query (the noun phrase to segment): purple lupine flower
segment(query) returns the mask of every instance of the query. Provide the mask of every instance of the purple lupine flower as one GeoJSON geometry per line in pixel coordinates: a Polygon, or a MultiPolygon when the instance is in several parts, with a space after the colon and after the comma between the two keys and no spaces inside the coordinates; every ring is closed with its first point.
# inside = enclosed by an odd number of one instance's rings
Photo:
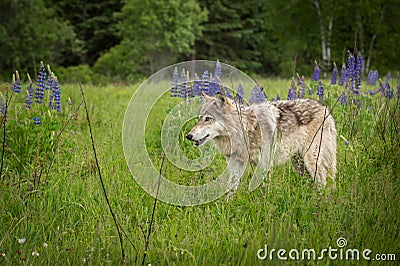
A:
{"type": "Polygon", "coordinates": [[[319,95],[320,101],[323,102],[324,100],[324,87],[320,79],[318,85],[317,95],[319,95]]]}
{"type": "Polygon", "coordinates": [[[338,74],[338,70],[335,61],[334,63],[334,67],[332,73],[331,81],[331,85],[335,85],[337,81],[338,74]]]}
{"type": "Polygon", "coordinates": [[[294,98],[295,100],[297,93],[297,89],[296,84],[293,76],[292,78],[291,84],[293,100],[294,98]]]}
{"type": "Polygon", "coordinates": [[[201,95],[202,87],[202,83],[197,73],[195,73],[194,78],[194,94],[195,96],[199,96],[201,95]]]}
{"type": "Polygon", "coordinates": [[[266,97],[265,97],[264,93],[261,88],[257,85],[252,89],[251,94],[249,100],[249,104],[255,104],[264,102],[266,97]]]}
{"type": "Polygon", "coordinates": [[[349,88],[354,94],[355,86],[355,58],[353,54],[349,52],[348,61],[347,59],[346,76],[346,82],[347,88],[349,88]]]}
{"type": "Polygon", "coordinates": [[[186,99],[187,97],[187,77],[185,69],[183,67],[180,78],[181,83],[180,86],[181,98],[186,99]]]}
{"type": "Polygon", "coordinates": [[[356,60],[356,68],[354,76],[355,76],[355,85],[353,93],[357,95],[359,95],[361,90],[362,69],[363,59],[361,52],[362,51],[359,51],[356,60]]]}
{"type": "Polygon", "coordinates": [[[54,98],[53,89],[55,88],[53,88],[55,84],[54,83],[54,77],[53,73],[49,72],[51,73],[48,76],[48,78],[45,83],[46,90],[48,90],[52,93],[50,93],[49,102],[48,106],[52,109],[53,109],[54,102],[54,98]]]}
{"type": "Polygon", "coordinates": [[[244,96],[244,86],[243,88],[242,84],[239,84],[236,95],[235,100],[236,101],[240,104],[243,104],[244,102],[243,98],[244,96]]]}
{"type": "Polygon", "coordinates": [[[180,97],[179,79],[179,75],[177,67],[175,67],[174,70],[172,78],[172,80],[171,95],[169,96],[174,97],[180,97]]]}
{"type": "Polygon", "coordinates": [[[376,81],[378,80],[379,76],[378,71],[376,70],[374,71],[373,72],[373,73],[371,77],[371,84],[372,86],[376,86],[376,81]]]}
{"type": "Polygon", "coordinates": [[[315,61],[314,70],[312,77],[312,81],[318,81],[320,77],[320,69],[318,64],[317,61],[315,61]]]}
{"type": "Polygon", "coordinates": [[[209,96],[213,96],[217,94],[219,92],[221,92],[220,85],[217,81],[215,77],[214,78],[211,72],[210,75],[210,82],[211,80],[209,90],[209,96]]]}
{"type": "Polygon", "coordinates": [[[309,85],[308,88],[308,95],[312,95],[313,93],[313,91],[311,87],[309,85]]]}
{"type": "Polygon", "coordinates": [[[26,101],[25,102],[26,104],[26,108],[30,109],[32,106],[33,100],[34,90],[31,78],[29,74],[27,74],[29,83],[27,87],[26,101]]]}
{"type": "Polygon", "coordinates": [[[388,83],[386,87],[385,96],[386,98],[390,100],[390,99],[394,98],[394,91],[391,87],[389,83],[388,83]]]}
{"type": "Polygon", "coordinates": [[[292,79],[290,87],[288,93],[287,100],[294,100],[296,97],[296,90],[297,90],[293,76],[292,79]]]}
{"type": "Polygon", "coordinates": [[[216,78],[218,78],[216,77],[221,78],[222,72],[222,66],[220,62],[218,61],[220,60],[217,60],[215,68],[214,77],[216,78]]]}
{"type": "Polygon", "coordinates": [[[304,76],[300,77],[297,73],[297,84],[299,87],[297,98],[304,99],[305,93],[305,86],[306,88],[305,80],[304,76]]]}
{"type": "Polygon", "coordinates": [[[346,79],[346,75],[347,71],[346,66],[344,63],[342,65],[341,74],[338,84],[340,86],[344,86],[346,79]]]}
{"type": "Polygon", "coordinates": [[[57,77],[55,77],[52,73],[52,87],[50,88],[51,92],[50,97],[50,107],[58,112],[62,111],[61,110],[61,88],[58,81],[57,77]]]}
{"type": "Polygon", "coordinates": [[[263,102],[267,100],[268,98],[268,97],[264,91],[263,87],[262,86],[258,86],[259,88],[259,93],[258,98],[257,96],[259,102],[263,102]]]}
{"type": "Polygon", "coordinates": [[[36,101],[37,103],[42,104],[44,96],[45,84],[45,82],[47,74],[42,60],[40,66],[40,67],[37,78],[36,85],[36,96],[35,94],[36,101]]]}
{"type": "Polygon", "coordinates": [[[369,85],[375,86],[376,84],[376,80],[374,80],[375,78],[375,71],[371,70],[369,70],[368,75],[366,80],[366,84],[369,85]]]}
{"type": "Polygon", "coordinates": [[[13,74],[12,79],[12,83],[11,90],[16,93],[20,93],[21,91],[22,81],[21,83],[20,77],[18,72],[17,70],[15,74],[13,74]]]}
{"type": "Polygon", "coordinates": [[[392,88],[390,86],[391,72],[387,72],[389,73],[386,76],[385,81],[383,84],[380,79],[379,81],[380,89],[384,95],[387,99],[390,99],[394,97],[394,92],[392,88]]]}
{"type": "Polygon", "coordinates": [[[33,122],[35,125],[39,125],[42,124],[42,119],[39,117],[33,117],[33,122]]]}
{"type": "Polygon", "coordinates": [[[48,72],[47,73],[47,77],[48,77],[45,83],[45,89],[47,90],[51,90],[53,86],[54,78],[53,80],[53,75],[49,65],[47,65],[48,72]]]}
{"type": "Polygon", "coordinates": [[[209,95],[210,91],[209,90],[210,85],[209,84],[209,74],[208,70],[205,70],[202,76],[202,81],[203,85],[202,83],[203,90],[206,95],[209,95]]]}

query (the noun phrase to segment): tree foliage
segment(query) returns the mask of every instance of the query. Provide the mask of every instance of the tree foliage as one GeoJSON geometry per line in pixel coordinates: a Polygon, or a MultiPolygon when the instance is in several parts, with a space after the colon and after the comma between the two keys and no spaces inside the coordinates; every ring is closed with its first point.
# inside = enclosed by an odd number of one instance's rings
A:
{"type": "Polygon", "coordinates": [[[121,12],[116,15],[120,21],[118,28],[122,42],[111,50],[101,58],[95,67],[102,71],[107,70],[118,71],[119,74],[126,75],[135,71],[144,74],[152,73],[161,67],[165,66],[175,61],[179,55],[189,54],[193,53],[193,45],[196,38],[201,35],[201,28],[200,23],[206,19],[206,13],[201,9],[195,0],[131,0],[126,2],[121,12]],[[127,66],[116,66],[122,62],[127,66]]]}
{"type": "Polygon", "coordinates": [[[76,0],[2,0],[0,4],[0,15],[2,22],[0,26],[0,75],[5,76],[17,68],[21,71],[33,68],[35,63],[44,60],[54,66],[73,67],[73,73],[80,69],[90,70],[105,77],[127,79],[151,74],[166,65],[189,59],[211,59],[229,63],[249,73],[290,76],[296,73],[311,74],[314,60],[320,63],[323,73],[330,73],[334,61],[339,65],[345,60],[349,51],[355,53],[361,51],[365,60],[365,71],[376,69],[381,73],[400,69],[398,46],[400,40],[399,21],[400,7],[395,0],[360,0],[356,1],[336,0],[313,0],[291,1],[271,0],[266,1],[250,0],[246,1],[224,0],[116,0],[112,1],[76,0]],[[84,68],[74,67],[83,64],[84,68]]]}
{"type": "Polygon", "coordinates": [[[67,22],[56,16],[54,10],[45,6],[42,0],[4,0],[0,2],[0,15],[2,22],[0,25],[0,55],[1,59],[0,66],[0,75],[6,73],[7,76],[16,69],[23,71],[28,69],[33,70],[34,64],[42,60],[58,63],[60,58],[58,56],[60,51],[65,45],[69,44],[73,47],[75,35],[73,29],[67,22]]]}
{"type": "Polygon", "coordinates": [[[202,7],[207,9],[209,13],[208,21],[204,25],[204,35],[196,40],[196,57],[207,59],[212,58],[227,62],[249,71],[258,71],[262,64],[260,58],[263,52],[260,48],[266,36],[264,15],[266,6],[265,2],[257,0],[239,1],[217,0],[201,0],[200,3],[202,7]]]}
{"type": "Polygon", "coordinates": [[[81,50],[77,51],[67,47],[62,51],[63,57],[62,65],[73,65],[84,64],[93,65],[101,54],[105,51],[119,43],[120,39],[117,33],[117,19],[113,14],[121,9],[123,5],[123,0],[106,1],[92,0],[46,0],[49,6],[54,8],[59,16],[68,21],[74,28],[78,42],[81,44],[81,50]]]}

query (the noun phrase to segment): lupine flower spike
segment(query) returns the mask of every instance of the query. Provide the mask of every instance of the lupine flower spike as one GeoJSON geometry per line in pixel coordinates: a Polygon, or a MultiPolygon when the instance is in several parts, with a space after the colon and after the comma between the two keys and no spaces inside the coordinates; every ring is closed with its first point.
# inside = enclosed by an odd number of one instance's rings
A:
{"type": "Polygon", "coordinates": [[[175,67],[174,70],[172,78],[172,84],[171,93],[171,97],[178,97],[180,96],[179,81],[179,75],[177,67],[175,67]]]}
{"type": "Polygon", "coordinates": [[[376,70],[374,71],[373,72],[371,83],[372,86],[376,86],[376,81],[378,80],[379,76],[378,71],[376,70]]]}
{"type": "Polygon", "coordinates": [[[338,74],[338,70],[336,64],[337,63],[334,63],[334,67],[332,73],[331,81],[331,85],[336,85],[338,74]]]}
{"type": "Polygon", "coordinates": [[[355,59],[352,53],[349,52],[348,61],[347,59],[346,76],[346,80],[347,88],[351,90],[354,94],[355,84],[355,59]]]}
{"type": "Polygon", "coordinates": [[[202,87],[202,83],[197,73],[195,73],[194,80],[194,94],[197,96],[201,96],[202,87]]]}
{"type": "Polygon", "coordinates": [[[340,99],[341,104],[344,105],[348,105],[348,97],[346,91],[344,91],[340,99]]]}
{"type": "Polygon", "coordinates": [[[255,104],[264,102],[266,97],[265,96],[265,95],[261,88],[257,85],[255,85],[251,93],[251,95],[249,99],[249,104],[255,104]]]}
{"type": "Polygon", "coordinates": [[[346,74],[347,70],[346,69],[346,65],[343,63],[342,65],[341,74],[338,85],[340,86],[344,86],[346,79],[346,74]]]}
{"type": "Polygon", "coordinates": [[[320,69],[318,64],[316,60],[315,62],[314,71],[312,77],[312,81],[318,81],[320,77],[320,69]]]}
{"type": "Polygon", "coordinates": [[[205,70],[202,76],[203,90],[205,94],[209,95],[209,72],[206,70],[205,70]]]}
{"type": "Polygon", "coordinates": [[[297,81],[298,79],[297,85],[298,85],[300,89],[298,91],[298,95],[297,97],[301,99],[303,99],[305,95],[305,86],[306,88],[305,80],[304,76],[300,77],[297,72],[297,81]]]}
{"type": "Polygon", "coordinates": [[[33,117],[33,123],[36,125],[40,125],[42,122],[41,118],[39,117],[33,117]]]}
{"type": "Polygon", "coordinates": [[[22,82],[20,80],[19,74],[17,70],[15,74],[13,74],[12,79],[12,83],[11,90],[16,93],[20,93],[21,92],[21,88],[22,82]]]}
{"type": "Polygon", "coordinates": [[[210,82],[209,91],[209,96],[211,96],[215,95],[217,91],[215,79],[213,77],[212,73],[208,73],[210,74],[209,80],[212,82],[210,82]]]}
{"type": "Polygon", "coordinates": [[[61,88],[58,81],[57,77],[52,73],[53,79],[52,83],[53,83],[51,90],[50,101],[50,107],[58,112],[62,111],[61,110],[61,88]]]}
{"type": "Polygon", "coordinates": [[[292,100],[296,98],[296,90],[297,90],[293,76],[292,78],[291,85],[289,89],[288,94],[287,100],[292,100]]]}
{"type": "Polygon", "coordinates": [[[45,89],[48,90],[52,90],[54,80],[53,75],[53,74],[49,65],[47,65],[48,73],[47,71],[48,78],[46,82],[45,83],[45,89]]]}
{"type": "Polygon", "coordinates": [[[244,103],[243,99],[244,95],[244,86],[243,88],[242,84],[239,84],[237,91],[236,97],[235,99],[239,104],[243,104],[244,103]]]}
{"type": "Polygon", "coordinates": [[[47,75],[43,62],[41,61],[40,69],[37,77],[36,86],[36,96],[35,94],[36,101],[37,103],[42,104],[44,96],[45,84],[46,77],[47,75]]]}
{"type": "Polygon", "coordinates": [[[370,70],[368,73],[367,79],[366,83],[368,84],[366,85],[376,86],[376,82],[378,79],[378,72],[375,70],[370,70]]]}
{"type": "Polygon", "coordinates": [[[355,83],[354,94],[359,95],[361,90],[361,80],[362,76],[363,60],[361,52],[358,52],[358,54],[356,60],[355,80],[355,83]]]}

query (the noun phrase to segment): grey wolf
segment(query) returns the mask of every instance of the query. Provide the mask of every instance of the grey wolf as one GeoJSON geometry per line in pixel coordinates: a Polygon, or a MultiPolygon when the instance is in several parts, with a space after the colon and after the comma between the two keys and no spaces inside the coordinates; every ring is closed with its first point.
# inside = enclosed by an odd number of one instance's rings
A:
{"type": "Polygon", "coordinates": [[[314,179],[320,187],[324,187],[328,176],[334,180],[336,171],[337,134],[334,120],[328,109],[317,101],[309,99],[284,100],[254,104],[250,106],[241,105],[221,94],[213,97],[203,94],[204,101],[200,109],[198,122],[185,137],[194,142],[198,147],[213,139],[219,150],[229,161],[228,167],[229,173],[228,186],[231,194],[235,193],[248,161],[255,163],[264,170],[269,170],[272,166],[284,163],[291,159],[294,170],[301,174],[305,174],[314,179]]]}

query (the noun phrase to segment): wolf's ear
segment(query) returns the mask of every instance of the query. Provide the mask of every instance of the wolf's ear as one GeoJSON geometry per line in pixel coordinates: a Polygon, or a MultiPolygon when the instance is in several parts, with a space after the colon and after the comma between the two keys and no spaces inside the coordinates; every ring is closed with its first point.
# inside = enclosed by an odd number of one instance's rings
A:
{"type": "Polygon", "coordinates": [[[202,93],[202,94],[205,100],[206,101],[212,100],[211,99],[211,97],[207,95],[203,90],[202,93]]]}
{"type": "Polygon", "coordinates": [[[225,104],[229,106],[231,106],[231,102],[227,99],[228,98],[221,93],[219,91],[216,95],[216,98],[223,102],[225,104]]]}

